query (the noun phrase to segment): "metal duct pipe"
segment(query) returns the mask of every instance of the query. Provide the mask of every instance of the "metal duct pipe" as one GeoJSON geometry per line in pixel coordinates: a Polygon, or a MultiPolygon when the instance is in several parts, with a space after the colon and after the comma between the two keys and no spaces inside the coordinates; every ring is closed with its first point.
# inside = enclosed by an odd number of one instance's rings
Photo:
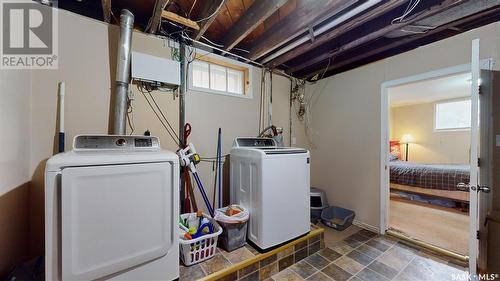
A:
{"type": "Polygon", "coordinates": [[[127,9],[123,9],[120,18],[120,35],[117,56],[117,63],[115,83],[115,89],[116,93],[114,111],[114,119],[113,134],[118,135],[124,135],[126,131],[127,98],[130,75],[129,71],[130,67],[130,57],[132,36],[134,17],[132,13],[127,9]]]}

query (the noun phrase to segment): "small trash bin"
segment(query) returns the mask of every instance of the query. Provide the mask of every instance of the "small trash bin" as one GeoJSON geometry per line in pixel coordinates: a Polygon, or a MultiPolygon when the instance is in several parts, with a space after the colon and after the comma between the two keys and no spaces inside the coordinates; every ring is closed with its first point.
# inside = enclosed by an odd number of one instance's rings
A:
{"type": "Polygon", "coordinates": [[[247,228],[247,223],[249,218],[249,214],[248,210],[238,205],[230,205],[230,206],[223,208],[215,210],[215,219],[221,227],[222,227],[223,231],[218,240],[218,245],[226,251],[230,252],[245,245],[246,244],[247,228]],[[231,215],[227,213],[233,210],[239,210],[237,214],[231,215]]]}
{"type": "Polygon", "coordinates": [[[330,206],[322,210],[321,219],[324,225],[328,226],[337,230],[343,230],[351,225],[353,221],[355,216],[355,212],[351,210],[335,206],[330,206]]]}

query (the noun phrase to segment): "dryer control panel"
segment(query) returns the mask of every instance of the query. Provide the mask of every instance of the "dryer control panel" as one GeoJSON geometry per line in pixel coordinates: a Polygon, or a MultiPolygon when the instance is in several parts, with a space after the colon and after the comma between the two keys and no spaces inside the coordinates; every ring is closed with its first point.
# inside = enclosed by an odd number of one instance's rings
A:
{"type": "Polygon", "coordinates": [[[96,150],[120,150],[118,151],[128,150],[132,151],[137,150],[141,151],[148,150],[160,150],[159,138],[152,136],[139,136],[117,135],[79,135],[74,138],[73,146],[73,150],[77,151],[96,150]]]}

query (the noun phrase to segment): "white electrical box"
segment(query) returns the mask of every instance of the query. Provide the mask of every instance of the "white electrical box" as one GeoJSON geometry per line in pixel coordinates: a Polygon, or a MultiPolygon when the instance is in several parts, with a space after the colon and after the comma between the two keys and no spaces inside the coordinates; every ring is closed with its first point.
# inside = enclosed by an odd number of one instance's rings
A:
{"type": "Polygon", "coordinates": [[[147,82],[151,82],[168,86],[175,86],[180,85],[180,63],[176,61],[137,52],[132,52],[131,57],[131,74],[133,79],[147,82]]]}

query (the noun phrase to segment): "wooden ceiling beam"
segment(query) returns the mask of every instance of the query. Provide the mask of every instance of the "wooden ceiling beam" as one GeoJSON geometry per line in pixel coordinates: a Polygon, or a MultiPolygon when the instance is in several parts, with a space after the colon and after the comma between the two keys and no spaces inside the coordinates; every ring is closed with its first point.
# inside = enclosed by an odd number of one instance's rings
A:
{"type": "Polygon", "coordinates": [[[103,15],[103,20],[108,23],[110,23],[111,19],[111,0],[103,0],[101,1],[102,5],[103,15]]]}
{"type": "Polygon", "coordinates": [[[169,2],[169,0],[156,0],[155,6],[154,6],[152,15],[149,21],[147,28],[146,28],[150,33],[155,34],[158,29],[158,28],[161,23],[162,13],[169,2]]]}
{"type": "Polygon", "coordinates": [[[249,34],[277,10],[289,0],[267,0],[265,1],[255,1],[245,12],[229,29],[225,34],[227,34],[219,41],[224,45],[226,50],[231,50],[249,34]]]}
{"type": "Polygon", "coordinates": [[[253,45],[248,56],[251,60],[256,60],[264,55],[273,48],[282,44],[295,36],[299,33],[308,31],[309,27],[321,22],[334,15],[355,2],[351,0],[298,0],[298,7],[281,21],[264,32],[253,45]]]}
{"type": "Polygon", "coordinates": [[[460,0],[445,0],[422,11],[420,13],[414,14],[408,17],[402,22],[391,24],[389,21],[389,24],[383,28],[374,31],[364,35],[331,51],[307,60],[303,63],[287,70],[287,73],[292,73],[311,66],[343,53],[349,50],[357,47],[384,36],[389,33],[395,30],[400,29],[417,21],[441,12],[463,2],[460,0]]]}
{"type": "Polygon", "coordinates": [[[328,68],[320,69],[308,74],[303,77],[309,79],[315,75],[328,72],[348,65],[356,62],[370,57],[411,43],[422,39],[429,36],[435,35],[447,30],[455,30],[461,25],[486,17],[500,13],[500,5],[495,7],[459,20],[440,26],[436,28],[425,33],[410,37],[398,40],[375,49],[372,49],[366,52],[363,52],[356,56],[352,56],[347,59],[337,62],[332,63],[328,68]]]}
{"type": "Polygon", "coordinates": [[[163,18],[191,28],[195,30],[200,30],[200,26],[195,22],[191,20],[181,16],[172,12],[163,10],[161,14],[162,18],[163,18]]]}
{"type": "Polygon", "coordinates": [[[196,33],[195,31],[194,38],[195,40],[199,40],[205,33],[211,25],[215,20],[222,9],[222,6],[224,6],[228,0],[203,0],[203,5],[199,14],[199,17],[202,18],[207,17],[213,14],[214,15],[210,17],[201,23],[200,24],[200,28],[196,33]]]}
{"type": "Polygon", "coordinates": [[[381,5],[374,8],[370,11],[357,16],[353,20],[349,20],[325,33],[316,37],[314,42],[307,42],[272,60],[266,64],[270,67],[275,67],[293,59],[336,38],[362,25],[383,15],[389,11],[403,4],[407,3],[407,0],[392,0],[394,1],[389,1],[381,5]]]}

